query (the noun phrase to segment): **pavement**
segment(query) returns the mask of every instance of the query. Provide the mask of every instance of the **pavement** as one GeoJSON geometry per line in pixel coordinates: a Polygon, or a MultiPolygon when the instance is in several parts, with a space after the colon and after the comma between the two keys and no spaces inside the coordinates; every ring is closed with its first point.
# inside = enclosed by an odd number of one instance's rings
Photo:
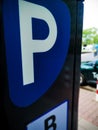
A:
{"type": "Polygon", "coordinates": [[[98,130],[98,101],[96,100],[96,96],[98,96],[96,92],[96,88],[95,88],[88,86],[82,86],[81,88],[80,86],[79,97],[79,101],[78,116],[78,130],[98,130]]]}

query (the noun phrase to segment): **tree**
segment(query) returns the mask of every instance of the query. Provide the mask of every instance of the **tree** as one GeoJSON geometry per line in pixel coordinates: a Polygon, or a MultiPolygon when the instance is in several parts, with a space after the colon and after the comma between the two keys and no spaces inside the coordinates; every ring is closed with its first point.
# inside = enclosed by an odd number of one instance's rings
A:
{"type": "Polygon", "coordinates": [[[98,45],[98,29],[94,27],[92,28],[91,28],[83,30],[83,31],[82,35],[83,33],[82,38],[82,45],[86,45],[93,44],[97,43],[98,45]]]}

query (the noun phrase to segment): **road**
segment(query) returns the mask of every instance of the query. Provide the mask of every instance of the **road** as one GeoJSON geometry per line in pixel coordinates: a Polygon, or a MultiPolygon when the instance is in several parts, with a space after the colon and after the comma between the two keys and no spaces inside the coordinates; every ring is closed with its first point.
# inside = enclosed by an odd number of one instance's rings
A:
{"type": "Polygon", "coordinates": [[[87,61],[98,60],[98,56],[93,56],[95,55],[91,52],[89,53],[82,53],[81,56],[81,61],[87,61]]]}

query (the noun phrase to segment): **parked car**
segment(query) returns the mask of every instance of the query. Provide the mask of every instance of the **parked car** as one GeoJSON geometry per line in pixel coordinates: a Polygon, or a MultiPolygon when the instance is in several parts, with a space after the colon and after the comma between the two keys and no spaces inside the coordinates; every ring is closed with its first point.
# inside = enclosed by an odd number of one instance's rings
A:
{"type": "Polygon", "coordinates": [[[81,72],[80,77],[80,85],[89,84],[91,83],[96,84],[96,83],[98,76],[98,60],[94,61],[89,61],[81,62],[81,67],[80,68],[81,72]]]}

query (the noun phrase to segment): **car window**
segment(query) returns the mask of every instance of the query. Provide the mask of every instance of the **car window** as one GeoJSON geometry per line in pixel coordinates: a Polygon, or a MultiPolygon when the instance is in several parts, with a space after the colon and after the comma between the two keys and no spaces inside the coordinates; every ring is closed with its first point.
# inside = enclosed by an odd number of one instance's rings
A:
{"type": "Polygon", "coordinates": [[[84,63],[89,66],[92,66],[96,63],[92,62],[86,62],[88,63],[84,63]]]}

